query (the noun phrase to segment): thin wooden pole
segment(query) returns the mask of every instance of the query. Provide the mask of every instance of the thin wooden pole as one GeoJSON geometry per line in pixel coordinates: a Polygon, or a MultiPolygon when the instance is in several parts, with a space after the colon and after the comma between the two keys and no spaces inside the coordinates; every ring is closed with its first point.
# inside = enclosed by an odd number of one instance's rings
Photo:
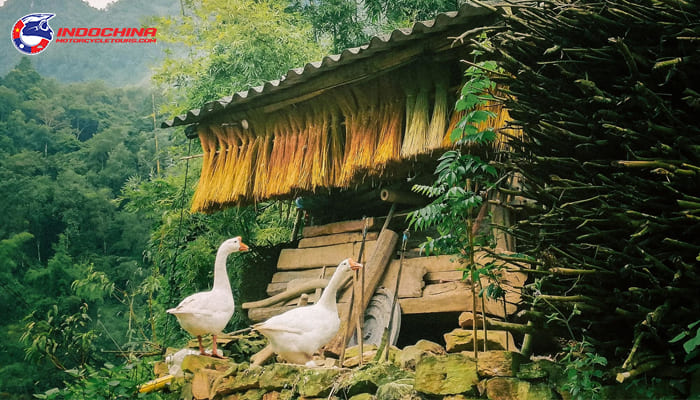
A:
{"type": "Polygon", "coordinates": [[[391,345],[389,342],[390,333],[393,328],[394,318],[394,309],[398,301],[398,294],[404,258],[408,239],[410,236],[409,230],[407,228],[403,233],[401,251],[399,264],[396,281],[395,282],[393,297],[389,313],[390,311],[389,321],[384,333],[382,341],[385,345],[384,361],[388,361],[389,355],[389,350],[391,345]]]}
{"type": "MultiPolygon", "coordinates": [[[[343,334],[342,343],[340,347],[339,362],[339,366],[342,367],[344,363],[346,347],[350,330],[350,321],[352,317],[355,299],[355,292],[357,288],[357,271],[354,272],[353,279],[353,285],[350,298],[347,318],[348,322],[345,330],[343,334]]],[[[367,217],[363,217],[364,225],[361,245],[358,256],[358,262],[361,262],[363,256],[366,237],[367,230],[369,225],[367,217]]],[[[359,344],[361,339],[359,335],[361,332],[358,328],[358,342],[359,344]]],[[[364,284],[360,289],[362,294],[364,291],[364,284]]],[[[357,320],[363,319],[364,315],[361,315],[357,320]]],[[[362,361],[362,353],[360,353],[360,364],[362,361]]],[[[360,269],[364,272],[364,267],[360,269]]],[[[360,352],[362,349],[360,346],[360,352]]]]}

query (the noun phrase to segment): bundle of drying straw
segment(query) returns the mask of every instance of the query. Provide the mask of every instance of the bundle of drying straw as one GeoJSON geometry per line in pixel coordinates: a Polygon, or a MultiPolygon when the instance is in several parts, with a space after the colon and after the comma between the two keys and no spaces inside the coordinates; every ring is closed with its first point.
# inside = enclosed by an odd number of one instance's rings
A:
{"type": "MultiPolygon", "coordinates": [[[[466,112],[450,112],[448,87],[449,73],[438,68],[432,74],[424,69],[417,72],[399,72],[401,86],[398,79],[380,78],[353,86],[336,88],[313,98],[272,112],[248,111],[245,116],[249,123],[249,129],[243,129],[239,126],[223,124],[199,127],[199,135],[203,151],[201,177],[192,201],[192,211],[215,209],[227,204],[237,204],[258,201],[278,196],[314,191],[322,187],[346,188],[364,177],[383,173],[388,163],[451,146],[450,133],[466,112]]],[[[492,110],[497,116],[481,124],[478,128],[494,127],[499,130],[507,129],[508,114],[501,102],[491,102],[481,108],[492,110]]],[[[518,132],[498,136],[502,143],[518,132]]]]}

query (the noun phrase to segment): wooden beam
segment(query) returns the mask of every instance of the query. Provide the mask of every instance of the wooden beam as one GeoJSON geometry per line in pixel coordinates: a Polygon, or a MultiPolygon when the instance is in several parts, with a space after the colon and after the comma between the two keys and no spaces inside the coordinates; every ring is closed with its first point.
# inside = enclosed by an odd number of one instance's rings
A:
{"type": "Polygon", "coordinates": [[[380,193],[380,199],[386,202],[417,206],[423,206],[427,204],[431,200],[426,197],[420,195],[416,193],[412,192],[401,191],[393,189],[382,189],[380,193]]]}
{"type": "MultiPolygon", "coordinates": [[[[306,237],[299,241],[298,248],[320,247],[346,243],[357,243],[362,241],[362,232],[349,232],[347,233],[341,233],[322,236],[310,237],[306,237]]],[[[378,236],[378,232],[367,232],[366,241],[372,241],[376,240],[378,236]]]]}
{"type": "MultiPolygon", "coordinates": [[[[399,300],[403,314],[421,314],[445,312],[471,311],[472,298],[470,289],[468,285],[462,282],[450,282],[446,284],[439,284],[427,285],[424,290],[422,298],[405,298],[399,300]]],[[[486,313],[495,316],[503,318],[504,314],[503,305],[502,301],[487,299],[485,303],[486,305],[486,313]]],[[[507,298],[506,307],[506,312],[510,315],[514,314],[517,310],[516,304],[507,298]]],[[[481,302],[477,301],[477,312],[481,312],[481,302]]],[[[519,299],[520,296],[514,295],[519,299]]]]}
{"type": "Polygon", "coordinates": [[[250,302],[243,303],[242,308],[247,309],[265,307],[273,305],[312,291],[318,288],[325,288],[328,284],[328,279],[313,279],[304,282],[304,283],[288,289],[283,292],[266,299],[250,302]]]}
{"type": "MultiPolygon", "coordinates": [[[[344,259],[350,257],[357,259],[361,243],[345,243],[329,246],[298,249],[283,249],[278,260],[277,270],[293,270],[308,269],[326,266],[336,266],[344,259]]],[[[371,252],[378,241],[367,241],[365,244],[366,251],[371,252]]]]}
{"type": "MultiPolygon", "coordinates": [[[[307,238],[319,236],[350,232],[360,232],[364,229],[365,221],[363,220],[354,220],[350,221],[344,221],[322,225],[305,226],[302,232],[303,238],[307,238]]],[[[367,218],[368,230],[379,226],[377,219],[371,217],[367,218]]]]}
{"type": "MultiPolygon", "coordinates": [[[[398,294],[400,298],[414,297],[412,298],[422,297],[423,288],[425,285],[423,278],[426,272],[425,266],[421,265],[405,265],[405,260],[402,269],[401,278],[399,284],[398,294]]],[[[392,260],[389,266],[388,266],[380,284],[381,287],[389,288],[393,291],[398,273],[400,261],[398,260],[392,260]]]]}

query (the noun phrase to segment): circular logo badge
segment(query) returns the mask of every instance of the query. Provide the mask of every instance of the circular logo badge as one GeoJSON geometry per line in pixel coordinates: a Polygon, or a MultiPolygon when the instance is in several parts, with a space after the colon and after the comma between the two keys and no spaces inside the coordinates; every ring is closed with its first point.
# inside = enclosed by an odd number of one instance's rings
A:
{"type": "Polygon", "coordinates": [[[32,14],[28,14],[16,21],[12,31],[12,41],[16,49],[24,54],[36,54],[46,49],[52,40],[54,32],[47,22],[56,15],[52,13],[36,13],[32,14]]]}

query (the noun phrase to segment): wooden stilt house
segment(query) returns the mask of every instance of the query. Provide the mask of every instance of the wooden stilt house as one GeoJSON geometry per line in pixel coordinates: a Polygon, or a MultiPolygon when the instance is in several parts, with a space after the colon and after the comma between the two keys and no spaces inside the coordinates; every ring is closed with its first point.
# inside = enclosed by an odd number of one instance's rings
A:
{"type": "MultiPolygon", "coordinates": [[[[163,124],[164,127],[186,125],[189,138],[200,138],[203,150],[203,167],[191,208],[195,211],[209,212],[231,206],[251,204],[269,199],[294,199],[300,197],[316,224],[304,228],[297,248],[283,250],[266,294],[271,297],[244,305],[253,321],[260,321],[296,306],[303,293],[312,303],[341,259],[359,255],[363,228],[368,225],[365,248],[367,271],[365,304],[354,307],[355,313],[366,308],[377,288],[384,287],[393,292],[399,269],[398,254],[403,213],[427,201],[410,193],[411,184],[430,181],[436,159],[450,146],[449,133],[462,115],[452,110],[461,87],[465,65],[459,61],[469,56],[464,43],[453,39],[467,31],[477,32],[494,21],[486,9],[465,5],[459,11],[437,15],[435,20],[417,23],[411,28],[395,30],[391,34],[372,38],[368,44],[289,71],[284,77],[207,104],[163,124]],[[386,223],[390,209],[395,217],[386,223]],[[360,221],[361,214],[372,217],[360,221]]],[[[421,237],[416,233],[409,241],[397,293],[403,316],[472,311],[470,286],[463,281],[462,266],[454,255],[423,257],[414,250],[421,237]]],[[[503,301],[485,302],[487,313],[503,318],[516,312],[524,274],[512,272],[502,281],[511,288],[503,301]]],[[[487,124],[504,128],[508,112],[495,104],[496,118],[487,124]]],[[[509,210],[495,207],[490,211],[500,224],[508,225],[509,210]]],[[[514,250],[512,239],[502,234],[496,239],[501,250],[514,250]]],[[[341,295],[341,315],[348,315],[350,292],[341,295]]],[[[485,252],[480,260],[492,260],[485,252]]]]}

